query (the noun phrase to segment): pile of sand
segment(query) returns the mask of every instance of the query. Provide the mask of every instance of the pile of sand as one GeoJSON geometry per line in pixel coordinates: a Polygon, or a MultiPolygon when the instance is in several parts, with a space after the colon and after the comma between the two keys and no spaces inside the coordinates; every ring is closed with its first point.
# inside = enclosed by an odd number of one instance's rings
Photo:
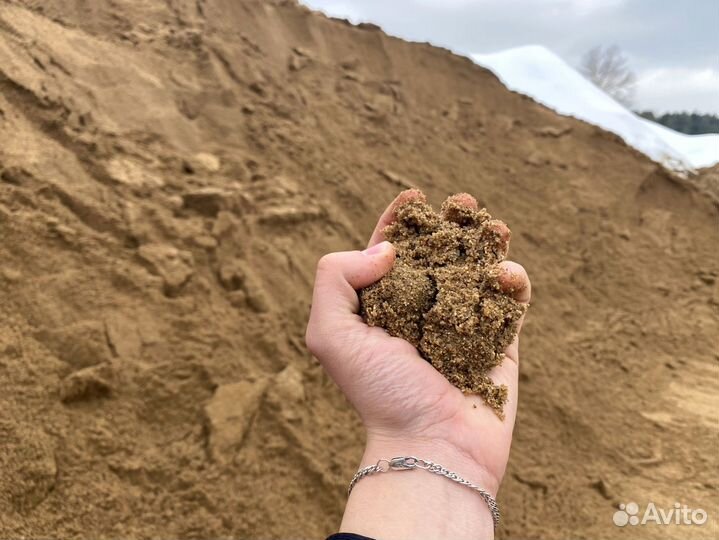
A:
{"type": "MultiPolygon", "coordinates": [[[[16,0],[0,4],[0,468],[0,537],[319,538],[336,528],[347,486],[361,455],[364,437],[358,419],[302,344],[316,260],[325,252],[363,247],[381,209],[405,186],[417,185],[435,205],[454,192],[473,192],[513,229],[512,258],[527,267],[534,285],[533,309],[522,334],[520,405],[511,460],[501,493],[504,538],[612,537],[618,530],[610,521],[618,502],[649,501],[669,509],[675,501],[711,510],[719,501],[716,451],[718,256],[717,210],[706,198],[602,130],[552,112],[504,88],[492,74],[444,50],[391,38],[369,25],[356,27],[311,13],[292,1],[16,0]]],[[[686,536],[685,528],[634,527],[634,537],[686,536]]]]}

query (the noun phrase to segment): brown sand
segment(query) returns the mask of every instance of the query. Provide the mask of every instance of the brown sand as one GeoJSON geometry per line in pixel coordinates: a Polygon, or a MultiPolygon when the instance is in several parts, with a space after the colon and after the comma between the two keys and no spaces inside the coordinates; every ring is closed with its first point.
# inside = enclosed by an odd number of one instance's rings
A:
{"type": "Polygon", "coordinates": [[[403,338],[413,344],[423,356],[453,384],[465,393],[479,394],[501,417],[507,397],[507,386],[493,384],[487,373],[502,362],[506,348],[516,336],[516,325],[526,308],[503,292],[499,284],[500,268],[497,264],[505,258],[505,243],[495,221],[484,209],[478,210],[463,205],[455,198],[447,198],[439,215],[426,203],[415,200],[400,206],[395,210],[396,221],[383,230],[384,237],[393,243],[397,252],[396,261],[390,273],[374,284],[361,291],[361,312],[368,324],[386,329],[390,335],[403,338]]]}
{"type": "Polygon", "coordinates": [[[603,130],[557,114],[503,87],[491,73],[445,50],[390,38],[375,28],[326,19],[288,1],[16,0],[0,3],[0,537],[107,538],[319,538],[337,528],[347,486],[363,452],[363,432],[357,417],[302,344],[316,262],[325,252],[361,248],[381,212],[404,186],[417,185],[434,201],[464,190],[513,225],[512,254],[533,276],[533,305],[521,338],[520,403],[510,462],[500,495],[504,518],[499,537],[517,539],[710,537],[714,531],[683,526],[616,528],[610,521],[618,503],[652,501],[669,509],[676,500],[711,512],[719,506],[719,459],[716,448],[719,234],[716,209],[700,193],[603,130]]]}

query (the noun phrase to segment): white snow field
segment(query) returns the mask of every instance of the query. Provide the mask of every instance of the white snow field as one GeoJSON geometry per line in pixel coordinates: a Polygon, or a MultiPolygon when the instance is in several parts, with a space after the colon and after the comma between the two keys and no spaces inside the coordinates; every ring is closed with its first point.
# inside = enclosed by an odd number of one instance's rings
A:
{"type": "Polygon", "coordinates": [[[592,83],[551,51],[541,46],[531,45],[489,54],[475,54],[471,57],[476,63],[493,71],[509,89],[525,94],[563,115],[570,115],[613,132],[620,136],[630,145],[671,169],[685,171],[711,166],[719,161],[719,135],[686,135],[644,119],[630,111],[592,83]]]}

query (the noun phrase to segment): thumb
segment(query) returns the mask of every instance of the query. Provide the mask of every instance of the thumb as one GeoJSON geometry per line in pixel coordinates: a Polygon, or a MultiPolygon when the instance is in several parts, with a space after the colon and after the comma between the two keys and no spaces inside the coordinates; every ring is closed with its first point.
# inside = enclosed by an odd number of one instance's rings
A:
{"type": "Polygon", "coordinates": [[[364,251],[337,252],[326,255],[320,259],[317,268],[312,304],[306,339],[308,347],[316,356],[330,344],[325,342],[340,338],[339,333],[346,329],[348,323],[356,323],[359,309],[359,301],[356,290],[367,286],[377,281],[391,269],[395,258],[395,250],[391,243],[384,241],[364,251]]]}

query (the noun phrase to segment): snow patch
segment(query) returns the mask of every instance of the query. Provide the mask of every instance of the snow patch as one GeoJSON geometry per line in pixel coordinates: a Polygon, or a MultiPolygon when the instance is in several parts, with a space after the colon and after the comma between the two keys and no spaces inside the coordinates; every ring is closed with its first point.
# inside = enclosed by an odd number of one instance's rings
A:
{"type": "Polygon", "coordinates": [[[525,94],[561,114],[573,116],[617,134],[628,144],[669,168],[680,171],[684,171],[711,166],[719,162],[719,135],[686,135],[642,118],[629,110],[593,84],[551,51],[541,46],[531,45],[489,54],[475,54],[471,57],[476,63],[493,71],[509,89],[525,94]]]}

